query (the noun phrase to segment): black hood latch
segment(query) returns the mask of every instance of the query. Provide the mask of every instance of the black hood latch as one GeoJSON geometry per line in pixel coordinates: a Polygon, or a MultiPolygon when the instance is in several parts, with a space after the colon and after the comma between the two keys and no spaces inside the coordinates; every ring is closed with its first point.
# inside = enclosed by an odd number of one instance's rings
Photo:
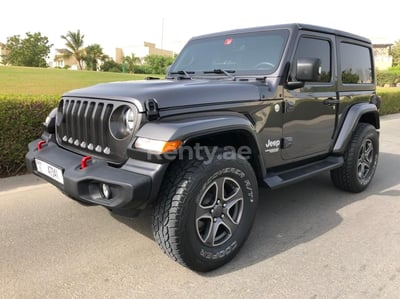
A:
{"type": "Polygon", "coordinates": [[[151,121],[159,119],[160,115],[159,114],[159,109],[157,101],[154,99],[149,99],[147,100],[146,100],[144,104],[145,104],[146,114],[148,120],[151,121]]]}

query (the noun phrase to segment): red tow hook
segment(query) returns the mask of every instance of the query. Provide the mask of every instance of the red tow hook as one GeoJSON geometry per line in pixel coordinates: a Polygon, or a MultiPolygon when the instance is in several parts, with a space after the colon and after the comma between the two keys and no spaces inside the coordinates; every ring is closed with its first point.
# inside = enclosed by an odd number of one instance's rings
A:
{"type": "Polygon", "coordinates": [[[41,141],[38,142],[37,147],[38,152],[39,151],[46,145],[46,141],[41,140],[41,141]]]}
{"type": "Polygon", "coordinates": [[[81,168],[82,170],[88,167],[88,165],[92,159],[92,157],[90,156],[86,156],[82,158],[81,161],[81,168]]]}

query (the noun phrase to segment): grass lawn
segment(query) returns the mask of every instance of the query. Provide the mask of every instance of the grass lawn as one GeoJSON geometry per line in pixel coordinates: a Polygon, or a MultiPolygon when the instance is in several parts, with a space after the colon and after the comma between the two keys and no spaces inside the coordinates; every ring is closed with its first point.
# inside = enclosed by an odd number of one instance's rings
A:
{"type": "MultiPolygon", "coordinates": [[[[82,71],[76,71],[60,69],[44,68],[14,67],[0,66],[0,96],[4,96],[11,95],[20,97],[27,95],[37,96],[58,97],[64,93],[73,89],[81,88],[99,83],[117,81],[140,80],[150,76],[163,78],[163,75],[131,74],[104,72],[82,71]]],[[[400,94],[400,88],[389,88],[377,87],[377,94],[391,94],[395,93],[400,94]]]]}
{"type": "Polygon", "coordinates": [[[400,88],[398,87],[377,87],[377,93],[379,96],[379,93],[384,92],[389,92],[391,93],[396,92],[400,92],[400,88]]]}
{"type": "MultiPolygon", "coordinates": [[[[104,82],[138,80],[150,76],[146,74],[129,74],[106,72],[80,71],[76,71],[60,69],[44,68],[14,67],[0,66],[0,95],[60,95],[70,90],[84,87],[104,82]]],[[[152,76],[160,77],[164,77],[160,75],[151,75],[152,76]]]]}

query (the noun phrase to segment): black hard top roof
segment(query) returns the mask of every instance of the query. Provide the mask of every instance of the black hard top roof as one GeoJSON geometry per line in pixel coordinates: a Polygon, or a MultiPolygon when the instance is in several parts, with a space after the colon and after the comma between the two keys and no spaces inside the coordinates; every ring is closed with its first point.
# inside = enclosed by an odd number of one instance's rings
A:
{"type": "Polygon", "coordinates": [[[193,37],[192,39],[201,39],[210,37],[214,37],[222,35],[243,33],[258,32],[272,30],[284,29],[288,29],[292,31],[297,30],[306,30],[316,32],[331,34],[335,35],[349,38],[364,42],[371,44],[371,41],[367,38],[347,32],[330,28],[313,25],[307,24],[293,23],[291,24],[284,24],[267,26],[248,28],[238,29],[220,32],[214,33],[193,37]]]}

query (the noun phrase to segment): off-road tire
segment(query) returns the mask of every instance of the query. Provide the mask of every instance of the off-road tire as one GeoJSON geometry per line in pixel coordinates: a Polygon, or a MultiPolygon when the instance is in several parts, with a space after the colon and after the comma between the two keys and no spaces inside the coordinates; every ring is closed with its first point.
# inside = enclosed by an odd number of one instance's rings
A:
{"type": "Polygon", "coordinates": [[[235,154],[234,159],[231,153],[221,152],[210,160],[187,160],[175,161],[170,167],[165,177],[159,199],[156,205],[153,220],[153,232],[155,240],[163,251],[174,260],[195,271],[204,272],[220,267],[229,261],[236,255],[248,236],[255,217],[258,198],[258,190],[256,177],[252,168],[245,158],[235,154]],[[227,154],[231,155],[229,159],[225,158],[227,154]],[[216,229],[216,233],[214,235],[212,229],[216,229]],[[223,190],[218,194],[218,190],[223,190]],[[234,224],[235,220],[238,224],[234,224]]]}
{"type": "Polygon", "coordinates": [[[374,175],[377,166],[379,151],[379,138],[375,127],[370,124],[364,123],[359,123],[354,132],[344,155],[344,165],[331,171],[331,179],[335,186],[341,189],[352,192],[357,193],[365,190],[370,183],[374,175]]]}

